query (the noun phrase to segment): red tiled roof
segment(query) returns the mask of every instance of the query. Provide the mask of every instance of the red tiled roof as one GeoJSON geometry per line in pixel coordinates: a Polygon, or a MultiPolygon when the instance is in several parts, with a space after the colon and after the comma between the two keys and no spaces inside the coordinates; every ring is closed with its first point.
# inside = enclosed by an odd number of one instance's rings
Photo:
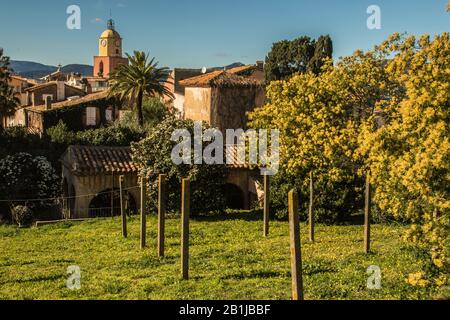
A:
{"type": "Polygon", "coordinates": [[[76,106],[85,103],[98,100],[105,99],[109,96],[108,95],[109,91],[107,90],[106,90],[94,93],[75,99],[71,100],[67,100],[60,102],[56,103],[52,103],[52,109],[47,111],[45,105],[42,105],[30,107],[26,108],[31,111],[39,112],[39,113],[67,107],[76,106]]]}
{"type": "MultiPolygon", "coordinates": [[[[57,81],[49,81],[51,82],[41,83],[43,84],[38,84],[32,87],[26,89],[25,91],[29,91],[31,92],[36,90],[39,89],[51,86],[57,85],[57,81]]],[[[69,85],[66,83],[64,83],[65,86],[74,90],[76,90],[80,92],[80,93],[84,93],[84,91],[82,89],[69,85]]]]}
{"type": "Polygon", "coordinates": [[[253,64],[251,65],[246,65],[229,69],[227,71],[232,73],[239,74],[241,72],[257,68],[257,66],[253,64]]]}
{"type": "Polygon", "coordinates": [[[104,174],[120,174],[133,173],[138,171],[131,158],[131,151],[130,147],[80,146],[70,146],[60,160],[73,174],[81,176],[104,174]]]}
{"type": "Polygon", "coordinates": [[[251,79],[240,76],[235,74],[235,73],[224,70],[215,71],[184,80],[179,82],[181,86],[188,87],[233,87],[244,86],[242,87],[256,86],[261,85],[255,80],[251,79]]]}

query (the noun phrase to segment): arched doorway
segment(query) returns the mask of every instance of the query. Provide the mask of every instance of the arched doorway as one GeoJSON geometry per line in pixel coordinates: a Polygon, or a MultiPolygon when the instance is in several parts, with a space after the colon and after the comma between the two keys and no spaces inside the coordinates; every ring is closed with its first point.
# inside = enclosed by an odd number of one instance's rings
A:
{"type": "MultiPolygon", "coordinates": [[[[95,197],[92,200],[89,205],[89,217],[93,218],[98,217],[106,217],[117,216],[121,214],[120,207],[120,193],[119,189],[108,189],[101,192],[95,197]]],[[[128,214],[137,212],[137,207],[136,202],[133,196],[128,192],[124,190],[124,205],[125,209],[128,214]]]]}
{"type": "Polygon", "coordinates": [[[244,194],[242,190],[236,185],[228,183],[223,186],[223,192],[225,196],[226,204],[227,209],[232,209],[236,210],[240,209],[244,209],[244,194]]]}

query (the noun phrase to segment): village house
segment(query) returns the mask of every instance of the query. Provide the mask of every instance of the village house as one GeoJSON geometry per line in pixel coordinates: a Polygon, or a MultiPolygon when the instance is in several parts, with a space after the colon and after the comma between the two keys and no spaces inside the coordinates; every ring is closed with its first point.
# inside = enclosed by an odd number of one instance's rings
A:
{"type": "Polygon", "coordinates": [[[217,128],[223,132],[227,129],[247,129],[247,120],[246,113],[253,110],[257,107],[263,105],[265,101],[265,92],[262,83],[254,78],[241,76],[229,71],[215,71],[181,81],[179,84],[185,88],[184,117],[195,121],[204,121],[212,127],[217,128]]]}
{"type": "Polygon", "coordinates": [[[97,92],[107,90],[109,86],[108,79],[103,77],[85,76],[78,74],[73,73],[69,76],[69,80],[65,83],[72,86],[83,90],[88,94],[97,92]]]}
{"type": "Polygon", "coordinates": [[[16,75],[11,75],[10,78],[9,82],[9,86],[13,87],[13,89],[20,101],[20,105],[22,106],[27,104],[28,100],[27,94],[26,90],[31,87],[35,86],[37,83],[35,80],[24,78],[20,76],[16,75]]]}
{"type": "MultiPolygon", "coordinates": [[[[224,69],[214,68],[210,69],[205,68],[201,69],[192,69],[176,68],[172,70],[169,81],[165,85],[174,96],[174,99],[170,101],[166,98],[165,102],[175,109],[180,114],[181,118],[185,118],[186,111],[185,104],[185,86],[181,85],[184,80],[211,73],[217,71],[223,71],[224,69]]],[[[254,64],[246,65],[228,69],[225,69],[227,72],[240,76],[255,80],[262,84],[265,78],[264,73],[264,61],[258,61],[254,64]]]]}
{"type": "Polygon", "coordinates": [[[31,106],[29,105],[36,106],[43,105],[45,102],[48,96],[52,102],[60,102],[64,101],[69,98],[85,96],[85,91],[81,89],[71,86],[62,81],[52,81],[45,83],[36,85],[25,90],[27,94],[27,103],[23,105],[31,106]]]}
{"type": "Polygon", "coordinates": [[[68,85],[62,81],[53,81],[35,85],[30,82],[25,86],[23,80],[18,80],[16,76],[13,80],[22,82],[22,88],[16,87],[19,100],[20,98],[20,106],[17,107],[14,115],[7,117],[5,125],[6,127],[17,126],[27,126],[26,111],[26,107],[44,105],[46,100],[53,102],[59,102],[84,96],[85,92],[78,88],[68,85]]]}
{"type": "Polygon", "coordinates": [[[93,129],[110,124],[120,118],[122,113],[121,104],[116,101],[116,99],[108,97],[108,91],[102,91],[96,93],[90,94],[80,98],[71,99],[53,104],[49,96],[44,104],[24,108],[26,119],[26,126],[33,132],[41,134],[45,133],[47,129],[57,125],[62,120],[67,126],[69,130],[78,131],[89,129],[93,129]]]}
{"type": "Polygon", "coordinates": [[[180,85],[180,81],[200,75],[206,72],[206,69],[194,69],[178,68],[174,68],[171,72],[170,76],[168,80],[165,85],[168,90],[173,94],[174,98],[172,99],[164,96],[164,102],[168,105],[176,110],[179,114],[182,119],[184,115],[184,104],[185,88],[180,85]]]}
{"type": "Polygon", "coordinates": [[[17,75],[11,75],[8,85],[12,87],[14,92],[19,100],[20,104],[16,109],[14,114],[10,116],[5,116],[1,119],[3,127],[19,126],[25,126],[25,119],[23,110],[23,106],[27,105],[28,101],[28,94],[26,90],[31,87],[37,84],[36,80],[27,79],[17,75]]]}

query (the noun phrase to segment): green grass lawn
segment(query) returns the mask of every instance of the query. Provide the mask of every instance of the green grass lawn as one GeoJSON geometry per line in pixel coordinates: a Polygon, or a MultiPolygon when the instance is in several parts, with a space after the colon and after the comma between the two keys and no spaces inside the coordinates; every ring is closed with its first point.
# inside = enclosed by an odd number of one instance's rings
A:
{"type": "MultiPolygon", "coordinates": [[[[166,224],[166,257],[160,260],[156,255],[156,216],[148,217],[148,247],[144,250],[139,250],[139,218],[135,217],[129,219],[129,236],[126,240],[121,237],[120,218],[109,218],[76,223],[68,223],[29,229],[20,229],[10,226],[0,226],[0,299],[270,299],[290,299],[290,262],[288,226],[287,222],[272,222],[269,239],[262,238],[262,222],[231,215],[228,219],[205,219],[192,221],[190,237],[190,281],[180,280],[180,228],[179,219],[169,219],[166,224]],[[78,265],[81,269],[81,290],[73,291],[66,288],[67,268],[72,265],[78,265]]],[[[305,299],[430,299],[432,293],[410,287],[405,281],[407,274],[419,270],[420,266],[414,257],[414,253],[402,240],[403,227],[388,225],[376,225],[372,227],[373,254],[367,255],[363,253],[363,226],[317,226],[316,243],[308,243],[306,235],[306,225],[301,224],[305,299]],[[380,266],[382,273],[382,288],[378,290],[367,290],[367,268],[372,265],[380,266]]]]}

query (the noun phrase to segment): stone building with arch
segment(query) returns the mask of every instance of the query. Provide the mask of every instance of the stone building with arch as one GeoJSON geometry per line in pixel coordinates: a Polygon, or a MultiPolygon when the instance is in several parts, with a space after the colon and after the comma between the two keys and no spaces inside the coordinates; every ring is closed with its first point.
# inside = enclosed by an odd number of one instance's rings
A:
{"type": "Polygon", "coordinates": [[[135,211],[140,201],[140,190],[138,180],[138,171],[131,159],[131,151],[129,147],[114,147],[74,146],[70,146],[66,151],[61,158],[62,170],[64,206],[64,213],[65,217],[70,219],[117,215],[120,211],[118,190],[119,186],[119,177],[124,176],[123,188],[128,199],[128,206],[131,211],[135,211]]]}

